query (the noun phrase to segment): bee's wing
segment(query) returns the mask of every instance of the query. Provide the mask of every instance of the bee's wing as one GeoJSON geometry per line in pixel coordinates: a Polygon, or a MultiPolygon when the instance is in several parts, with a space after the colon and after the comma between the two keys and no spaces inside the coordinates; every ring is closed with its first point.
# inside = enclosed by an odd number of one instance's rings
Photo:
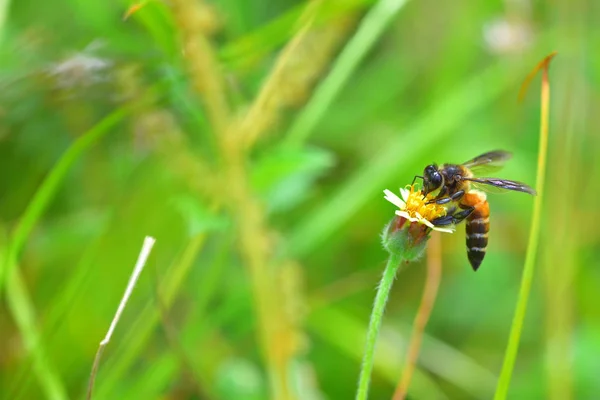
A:
{"type": "Polygon", "coordinates": [[[462,178],[472,183],[474,187],[481,190],[490,192],[517,191],[527,193],[533,195],[537,194],[535,190],[529,186],[523,183],[515,181],[495,178],[462,178]],[[492,190],[495,188],[497,190],[492,190]]]}
{"type": "Polygon", "coordinates": [[[505,162],[511,158],[512,154],[509,152],[501,150],[497,150],[495,151],[487,152],[468,161],[462,164],[464,166],[468,168],[473,174],[478,175],[485,173],[490,173],[498,170],[502,168],[505,162]]]}

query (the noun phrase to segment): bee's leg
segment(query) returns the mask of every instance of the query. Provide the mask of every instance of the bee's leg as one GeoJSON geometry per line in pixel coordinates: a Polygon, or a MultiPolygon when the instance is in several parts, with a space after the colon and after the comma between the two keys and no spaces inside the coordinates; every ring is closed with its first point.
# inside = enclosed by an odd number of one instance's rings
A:
{"type": "Polygon", "coordinates": [[[447,215],[445,216],[436,218],[430,221],[434,226],[445,226],[453,224],[453,216],[451,215],[447,215]]]}
{"type": "Polygon", "coordinates": [[[470,215],[474,211],[475,207],[471,206],[466,209],[459,212],[434,219],[430,222],[435,226],[442,226],[454,224],[458,224],[470,215]]]}
{"type": "Polygon", "coordinates": [[[440,198],[440,196],[439,196],[434,199],[426,203],[428,204],[435,203],[440,205],[449,203],[450,202],[459,200],[465,193],[465,191],[464,190],[460,190],[456,192],[451,196],[440,198]]]}
{"type": "MultiPolygon", "coordinates": [[[[446,197],[447,191],[447,187],[445,186],[443,186],[440,190],[436,197],[432,200],[429,201],[425,204],[429,204],[434,202],[438,199],[442,199],[440,198],[446,197]]],[[[427,193],[424,188],[422,191],[423,197],[424,198],[426,197],[428,193],[427,193]]]]}
{"type": "Polygon", "coordinates": [[[469,207],[465,209],[462,211],[455,213],[452,215],[454,224],[457,224],[461,222],[465,219],[475,210],[475,206],[469,206],[469,207]]]}
{"type": "Polygon", "coordinates": [[[415,176],[412,182],[411,186],[415,186],[414,185],[417,178],[423,179],[423,176],[415,175],[415,176]]]}

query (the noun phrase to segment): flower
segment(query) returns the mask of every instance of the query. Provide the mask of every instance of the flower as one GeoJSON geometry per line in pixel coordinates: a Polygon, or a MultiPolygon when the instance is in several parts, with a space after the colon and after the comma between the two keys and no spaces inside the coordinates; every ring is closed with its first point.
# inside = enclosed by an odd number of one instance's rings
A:
{"type": "Polygon", "coordinates": [[[435,226],[430,222],[435,219],[446,215],[446,208],[441,205],[433,203],[427,204],[432,198],[431,194],[424,198],[419,190],[415,190],[414,185],[407,188],[400,188],[401,197],[399,197],[388,189],[384,190],[385,196],[384,198],[399,208],[394,214],[411,222],[424,225],[433,230],[449,233],[454,233],[454,226],[446,227],[441,227],[435,226]]]}
{"type": "Polygon", "coordinates": [[[425,196],[413,186],[400,190],[401,197],[388,190],[384,190],[386,200],[398,207],[393,218],[387,225],[382,234],[382,245],[390,254],[399,256],[407,262],[416,260],[423,255],[431,230],[451,233],[455,230],[453,225],[442,228],[434,225],[431,221],[437,218],[445,216],[447,212],[444,206],[434,203],[428,203],[434,196],[425,196]]]}

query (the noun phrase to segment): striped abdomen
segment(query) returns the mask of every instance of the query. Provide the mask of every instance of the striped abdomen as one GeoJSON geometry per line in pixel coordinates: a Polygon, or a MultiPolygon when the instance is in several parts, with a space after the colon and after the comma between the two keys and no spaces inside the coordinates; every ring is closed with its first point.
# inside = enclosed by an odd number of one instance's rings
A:
{"type": "Polygon", "coordinates": [[[472,191],[465,194],[461,200],[461,206],[465,208],[472,206],[476,209],[466,218],[466,241],[468,258],[472,267],[476,272],[484,258],[488,242],[489,220],[489,205],[486,199],[485,193],[477,191],[472,191]]]}

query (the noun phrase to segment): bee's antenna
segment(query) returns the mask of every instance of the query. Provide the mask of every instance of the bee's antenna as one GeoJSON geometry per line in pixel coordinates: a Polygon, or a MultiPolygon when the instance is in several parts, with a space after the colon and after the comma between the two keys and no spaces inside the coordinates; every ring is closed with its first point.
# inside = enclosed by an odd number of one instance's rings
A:
{"type": "Polygon", "coordinates": [[[417,178],[424,179],[424,178],[425,177],[416,175],[413,180],[411,186],[414,185],[415,182],[417,178]]]}

